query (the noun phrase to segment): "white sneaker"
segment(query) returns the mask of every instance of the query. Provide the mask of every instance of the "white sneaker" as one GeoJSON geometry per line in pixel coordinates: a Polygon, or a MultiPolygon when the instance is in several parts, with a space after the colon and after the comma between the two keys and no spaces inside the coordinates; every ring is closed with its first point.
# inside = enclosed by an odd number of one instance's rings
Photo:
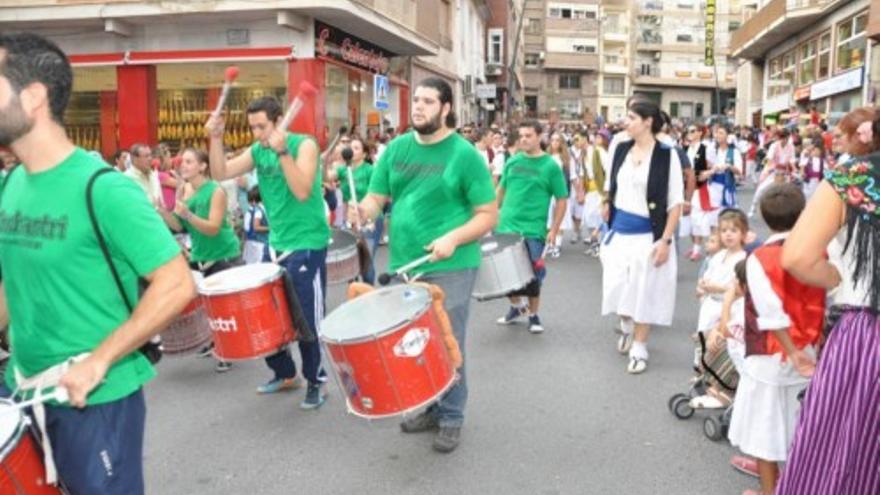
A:
{"type": "Polygon", "coordinates": [[[529,317],[529,333],[536,334],[543,333],[545,329],[542,325],[538,315],[533,315],[529,317]]]}
{"type": "Polygon", "coordinates": [[[640,374],[647,370],[647,360],[645,359],[630,357],[630,359],[627,368],[627,372],[631,374],[640,374]]]}

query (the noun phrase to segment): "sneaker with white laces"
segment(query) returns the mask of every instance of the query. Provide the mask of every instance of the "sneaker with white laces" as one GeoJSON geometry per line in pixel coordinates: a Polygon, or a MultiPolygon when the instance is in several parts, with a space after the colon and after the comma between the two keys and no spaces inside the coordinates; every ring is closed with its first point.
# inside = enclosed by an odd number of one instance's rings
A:
{"type": "Polygon", "coordinates": [[[537,314],[529,316],[529,333],[536,334],[543,333],[545,329],[542,325],[540,320],[537,314]]]}
{"type": "Polygon", "coordinates": [[[495,323],[502,325],[508,325],[513,323],[521,317],[525,315],[525,308],[511,306],[507,314],[497,319],[495,323]]]}

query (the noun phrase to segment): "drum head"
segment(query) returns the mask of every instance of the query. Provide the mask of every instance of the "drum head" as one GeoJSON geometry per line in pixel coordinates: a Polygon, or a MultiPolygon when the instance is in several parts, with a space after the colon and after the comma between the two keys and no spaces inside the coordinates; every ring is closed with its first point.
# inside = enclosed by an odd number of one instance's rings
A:
{"type": "Polygon", "coordinates": [[[426,288],[407,285],[397,285],[375,290],[344,303],[323,320],[321,327],[321,337],[327,340],[338,342],[357,340],[375,336],[414,319],[423,313],[432,301],[431,295],[426,288]]]}
{"type": "Polygon", "coordinates": [[[510,246],[523,242],[523,237],[517,234],[499,233],[498,233],[482,238],[480,242],[481,247],[481,251],[484,256],[490,255],[501,251],[510,246]]]}
{"type": "Polygon", "coordinates": [[[205,278],[198,288],[200,293],[207,296],[234,293],[259,287],[282,276],[283,270],[280,266],[272,263],[259,263],[231,268],[205,278]]]}
{"type": "Polygon", "coordinates": [[[348,231],[340,229],[332,229],[332,234],[329,246],[328,247],[328,251],[334,251],[348,248],[356,245],[357,239],[355,235],[348,231]]]}
{"type": "Polygon", "coordinates": [[[23,417],[21,411],[15,410],[15,406],[4,400],[0,402],[0,459],[1,461],[16,444],[22,430],[22,421],[23,417]]]}

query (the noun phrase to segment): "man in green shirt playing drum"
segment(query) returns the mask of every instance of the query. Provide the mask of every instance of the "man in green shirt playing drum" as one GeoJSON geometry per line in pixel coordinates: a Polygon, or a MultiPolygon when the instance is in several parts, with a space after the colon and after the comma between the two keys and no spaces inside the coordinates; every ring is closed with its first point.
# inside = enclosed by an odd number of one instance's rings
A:
{"type": "MultiPolygon", "coordinates": [[[[418,268],[426,275],[421,280],[440,286],[446,294],[445,307],[463,355],[470,300],[481,255],[477,240],[491,230],[497,222],[498,212],[491,178],[480,154],[467,140],[454,132],[453,95],[450,86],[442,79],[430,78],[421,82],[415,90],[412,107],[412,120],[415,131],[400,136],[391,142],[374,168],[368,195],[359,205],[361,218],[375,219],[389,200],[394,200],[394,220],[391,227],[390,270],[395,270],[423,256],[427,252],[432,254],[431,262],[418,268]]],[[[458,445],[467,397],[465,364],[459,369],[460,381],[425,412],[401,424],[402,431],[409,433],[438,430],[433,442],[434,450],[451,453],[458,445]]],[[[356,213],[352,207],[348,212],[351,221],[356,213]]]]}
{"type": "MultiPolygon", "coordinates": [[[[513,233],[523,236],[532,264],[536,263],[543,255],[546,234],[546,244],[553,246],[566,212],[566,203],[568,196],[565,177],[561,168],[540,146],[541,124],[533,121],[521,124],[519,128],[519,142],[522,152],[509,159],[505,166],[497,191],[498,202],[500,206],[500,222],[497,232],[502,233],[513,233]],[[556,201],[553,221],[548,234],[546,227],[549,207],[554,197],[556,201]]],[[[536,267],[536,278],[523,289],[510,295],[511,307],[507,314],[496,321],[500,324],[510,324],[523,315],[527,313],[530,333],[542,333],[544,328],[538,315],[541,284],[546,274],[545,267],[536,267]],[[521,301],[522,296],[528,298],[528,305],[521,301]]]]}
{"type": "MultiPolygon", "coordinates": [[[[0,328],[9,323],[12,353],[1,396],[17,389],[19,398],[29,398],[37,388],[63,388],[69,395],[69,405],[51,401],[33,412],[52,448],[52,458],[59,478],[71,494],[144,494],[143,459],[145,408],[142,386],[156,374],[149,361],[138,349],[172,320],[195,295],[195,284],[178,246],[139,186],[68,140],[62,122],[72,86],[72,71],[67,57],[53,43],[33,34],[0,35],[0,146],[8,146],[23,162],[10,173],[0,192],[0,328]],[[101,232],[119,277],[119,286],[102,254],[88,209],[85,190],[93,178],[92,199],[96,228],[101,232]],[[138,278],[144,278],[150,283],[138,302],[138,278]]],[[[47,481],[52,483],[52,471],[47,469],[47,481]]]]}
{"type": "MultiPolygon", "coordinates": [[[[275,97],[263,97],[252,101],[247,108],[247,118],[256,142],[245,152],[227,162],[223,149],[224,122],[221,117],[212,117],[206,125],[210,138],[209,148],[211,177],[220,181],[240,176],[256,169],[261,194],[271,227],[264,261],[277,261],[289,274],[306,320],[316,336],[324,313],[326,282],[326,258],[330,235],[322,193],[322,175],[319,171],[318,145],[311,136],[291,133],[276,127],[282,120],[282,107],[275,97]]],[[[324,403],[325,397],[322,387],[325,377],[322,369],[320,344],[316,341],[308,342],[302,340],[298,343],[302,360],[303,373],[308,383],[306,397],[299,406],[304,409],[316,409],[324,403]]],[[[265,360],[274,373],[273,379],[257,388],[259,393],[271,393],[299,388],[301,382],[295,381],[296,371],[289,349],[285,348],[265,360]]]]}

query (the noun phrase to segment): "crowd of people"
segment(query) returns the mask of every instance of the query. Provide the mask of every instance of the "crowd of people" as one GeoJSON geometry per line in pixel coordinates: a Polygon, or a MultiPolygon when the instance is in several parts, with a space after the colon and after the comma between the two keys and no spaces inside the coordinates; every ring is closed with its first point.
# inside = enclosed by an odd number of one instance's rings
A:
{"type": "MultiPolygon", "coordinates": [[[[318,331],[325,312],[326,262],[332,227],[364,226],[371,254],[387,241],[390,272],[430,253],[421,279],[442,288],[452,331],[464,355],[472,292],[481,260],[480,239],[492,232],[521,236],[536,277],[525,287],[509,294],[510,306],[498,325],[527,318],[530,333],[546,331],[539,313],[545,264],[573,245],[603,266],[601,313],[617,319],[617,351],[627,357],[626,372],[636,375],[648,371],[650,330],[672,325],[681,257],[700,264],[694,330],[696,379],[707,372],[707,356],[727,353],[740,379],[735,392],[712,386],[689,398],[694,408],[732,409],[728,439],[746,455],[731,459],[736,468],[758,476],[762,494],[851,494],[880,492],[880,409],[880,327],[875,317],[880,304],[877,248],[880,194],[874,188],[880,157],[880,112],[870,107],[853,110],[831,128],[820,122],[801,128],[682,124],[669,118],[650,99],[632,97],[624,121],[607,125],[544,124],[529,120],[497,126],[456,125],[453,90],[442,79],[424,79],[414,88],[410,131],[362,134],[342,127],[323,151],[314,137],[277,128],[284,110],[275,97],[255,98],[246,109],[255,144],[242,150],[223,149],[223,115],[214,113],[205,125],[208,150],[137,144],[106,161],[71,144],[61,124],[73,77],[66,56],[47,40],[28,34],[0,36],[0,145],[5,146],[0,194],[0,327],[9,323],[12,349],[2,395],[25,398],[48,380],[68,391],[69,404],[35,405],[48,462],[71,493],[143,493],[144,383],[156,374],[144,349],[197,293],[190,269],[206,276],[248,263],[275,262],[286,272],[309,327],[318,331]],[[756,189],[748,208],[739,198],[743,187],[756,189]],[[107,470],[106,452],[119,462],[107,470]],[[759,223],[771,231],[763,240],[759,223]]],[[[288,346],[264,358],[272,377],[256,389],[263,394],[306,388],[300,408],[315,410],[326,401],[324,359],[318,342],[300,340],[301,379],[288,346]]],[[[457,382],[428,409],[400,424],[405,433],[434,431],[433,449],[450,453],[459,445],[468,395],[464,363],[457,382]]],[[[366,282],[375,281],[375,265],[362,274],[366,282]]],[[[230,364],[217,359],[216,371],[230,370],[230,364]]]]}

